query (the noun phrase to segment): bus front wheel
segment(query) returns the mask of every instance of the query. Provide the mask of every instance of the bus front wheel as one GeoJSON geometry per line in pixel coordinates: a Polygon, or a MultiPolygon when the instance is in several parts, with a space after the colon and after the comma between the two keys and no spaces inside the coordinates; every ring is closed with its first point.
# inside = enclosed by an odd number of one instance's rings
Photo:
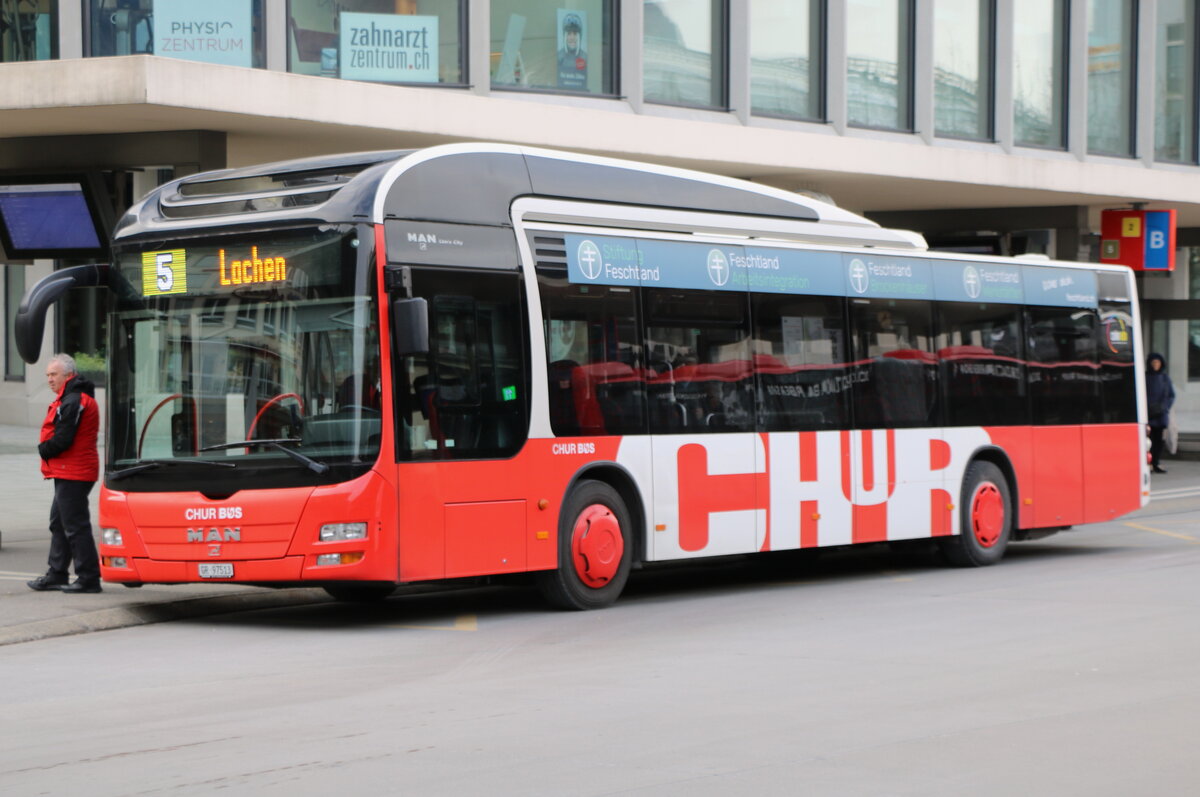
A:
{"type": "Polygon", "coordinates": [[[975,567],[995,564],[1003,557],[1011,535],[1013,523],[1010,486],[1002,471],[995,464],[984,461],[976,461],[969,466],[964,477],[961,498],[961,534],[942,539],[943,552],[952,564],[962,567],[975,567]]]}
{"type": "Polygon", "coordinates": [[[584,479],[572,489],[563,507],[559,524],[557,569],[539,574],[538,582],[540,590],[549,603],[560,608],[578,610],[601,608],[614,602],[624,588],[631,567],[632,545],[628,537],[632,530],[629,512],[617,491],[605,482],[584,479]]]}

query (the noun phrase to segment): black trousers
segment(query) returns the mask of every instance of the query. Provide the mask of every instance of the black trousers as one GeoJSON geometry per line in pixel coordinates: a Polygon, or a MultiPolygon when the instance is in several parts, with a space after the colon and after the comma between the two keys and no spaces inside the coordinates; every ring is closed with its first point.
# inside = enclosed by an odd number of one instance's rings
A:
{"type": "Polygon", "coordinates": [[[1149,429],[1150,443],[1151,463],[1153,467],[1159,467],[1162,453],[1165,447],[1165,438],[1164,440],[1165,427],[1151,425],[1149,429]]]}
{"type": "Polygon", "coordinates": [[[86,583],[100,583],[99,559],[91,525],[88,497],[95,483],[63,479],[54,479],[54,499],[51,506],[49,524],[51,542],[48,560],[49,572],[63,578],[67,577],[72,560],[77,578],[86,583]]]}

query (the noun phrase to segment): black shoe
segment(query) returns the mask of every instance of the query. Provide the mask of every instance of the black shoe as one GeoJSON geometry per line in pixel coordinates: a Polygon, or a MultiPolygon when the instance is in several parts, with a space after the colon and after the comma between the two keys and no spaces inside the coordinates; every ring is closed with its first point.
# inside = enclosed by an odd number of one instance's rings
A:
{"type": "Polygon", "coordinates": [[[1166,470],[1158,466],[1154,466],[1151,471],[1156,474],[1166,474],[1167,472],[1166,470]]]}
{"type": "Polygon", "coordinates": [[[83,581],[78,579],[68,585],[60,587],[62,592],[71,594],[92,593],[99,593],[103,591],[99,582],[83,581]]]}
{"type": "Polygon", "coordinates": [[[34,591],[56,591],[67,585],[68,581],[65,576],[62,577],[47,573],[36,579],[27,582],[27,586],[34,591]]]}

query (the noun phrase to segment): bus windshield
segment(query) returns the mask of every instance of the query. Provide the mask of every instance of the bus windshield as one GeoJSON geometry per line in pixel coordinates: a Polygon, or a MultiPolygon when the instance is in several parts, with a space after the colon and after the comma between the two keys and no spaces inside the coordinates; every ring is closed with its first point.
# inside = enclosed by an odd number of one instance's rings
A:
{"type": "Polygon", "coordinates": [[[106,478],[124,490],[195,489],[208,494],[228,494],[248,485],[277,487],[327,483],[348,478],[369,468],[378,456],[382,426],[377,315],[370,247],[359,244],[369,239],[353,226],[327,226],[317,229],[133,245],[117,253],[118,268],[137,300],[113,315],[110,328],[109,431],[106,478]]]}

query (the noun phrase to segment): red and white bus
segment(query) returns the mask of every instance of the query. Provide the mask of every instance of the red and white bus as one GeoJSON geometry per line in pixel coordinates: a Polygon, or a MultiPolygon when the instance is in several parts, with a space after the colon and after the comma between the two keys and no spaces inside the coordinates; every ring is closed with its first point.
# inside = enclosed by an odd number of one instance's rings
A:
{"type": "Polygon", "coordinates": [[[105,284],[111,289],[106,470],[100,500],[102,577],[123,584],[219,581],[274,586],[317,585],[342,598],[383,597],[399,585],[532,572],[553,604],[595,608],[616,600],[634,566],[654,562],[935,537],[954,564],[976,566],[998,562],[1008,543],[1082,523],[1110,520],[1144,505],[1148,492],[1138,309],[1130,271],[1106,266],[929,252],[922,240],[801,195],[701,173],[512,146],[453,145],[312,159],[188,176],[155,190],[127,213],[115,230],[113,265],[63,270],[30,291],[18,329],[23,352],[37,358],[45,309],[70,284],[105,284]]]}

